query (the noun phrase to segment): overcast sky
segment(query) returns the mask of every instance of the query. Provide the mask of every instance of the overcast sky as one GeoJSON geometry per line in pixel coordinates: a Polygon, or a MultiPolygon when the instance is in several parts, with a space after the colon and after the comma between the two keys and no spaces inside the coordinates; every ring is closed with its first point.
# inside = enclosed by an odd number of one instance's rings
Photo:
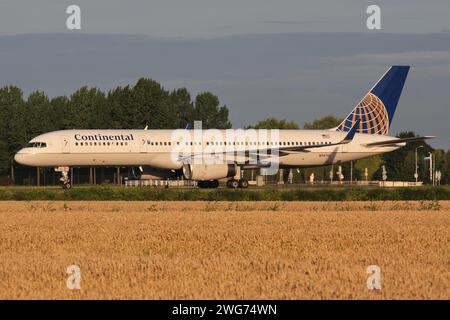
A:
{"type": "Polygon", "coordinates": [[[34,90],[43,90],[52,96],[69,94],[83,85],[96,86],[106,91],[118,85],[133,84],[140,77],[150,77],[160,82],[168,89],[186,87],[193,93],[209,90],[218,95],[221,101],[229,107],[234,128],[244,126],[269,116],[293,120],[300,124],[328,114],[344,117],[392,63],[413,65],[390,133],[411,129],[420,134],[432,134],[440,136],[432,144],[439,147],[450,148],[450,130],[448,125],[450,106],[447,96],[450,86],[450,1],[433,1],[399,0],[377,1],[382,10],[382,31],[368,31],[365,26],[367,4],[376,4],[370,1],[229,0],[225,1],[197,0],[119,1],[1,0],[0,5],[0,86],[11,84],[19,85],[27,95],[34,90]],[[66,29],[66,7],[70,4],[79,4],[82,11],[82,31],[70,31],[66,29]]]}
{"type": "Polygon", "coordinates": [[[0,0],[0,34],[42,33],[65,32],[66,9],[69,4],[78,4],[82,11],[82,33],[121,33],[142,34],[161,37],[188,37],[192,38],[261,33],[310,32],[366,32],[366,9],[369,4],[380,5],[382,12],[382,27],[384,32],[428,33],[435,32],[450,31],[450,2],[446,0],[308,0],[126,0],[0,0]]]}

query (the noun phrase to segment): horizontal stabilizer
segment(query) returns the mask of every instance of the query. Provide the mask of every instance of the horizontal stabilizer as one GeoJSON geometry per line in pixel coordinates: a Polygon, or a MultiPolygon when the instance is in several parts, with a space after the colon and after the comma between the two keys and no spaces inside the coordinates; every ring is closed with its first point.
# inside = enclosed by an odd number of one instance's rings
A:
{"type": "Polygon", "coordinates": [[[421,137],[417,137],[403,138],[393,139],[365,144],[365,146],[369,147],[384,146],[388,146],[395,145],[399,143],[404,143],[420,141],[435,138],[435,136],[423,136],[421,137]]]}

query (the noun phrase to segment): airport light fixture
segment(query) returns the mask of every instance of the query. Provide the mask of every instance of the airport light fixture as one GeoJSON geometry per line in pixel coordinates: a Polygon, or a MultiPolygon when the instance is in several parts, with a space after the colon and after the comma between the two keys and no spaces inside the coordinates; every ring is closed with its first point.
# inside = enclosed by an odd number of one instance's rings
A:
{"type": "Polygon", "coordinates": [[[422,145],[415,148],[415,173],[414,175],[416,183],[418,182],[418,150],[419,148],[423,148],[424,146],[422,145]]]}

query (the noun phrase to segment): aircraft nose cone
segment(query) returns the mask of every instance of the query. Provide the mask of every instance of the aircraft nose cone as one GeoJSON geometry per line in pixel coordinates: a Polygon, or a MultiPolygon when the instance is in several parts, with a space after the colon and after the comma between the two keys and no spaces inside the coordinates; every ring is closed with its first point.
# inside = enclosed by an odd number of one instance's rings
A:
{"type": "Polygon", "coordinates": [[[29,154],[25,153],[21,151],[20,151],[14,156],[14,160],[18,163],[24,165],[28,165],[29,163],[29,154]]]}

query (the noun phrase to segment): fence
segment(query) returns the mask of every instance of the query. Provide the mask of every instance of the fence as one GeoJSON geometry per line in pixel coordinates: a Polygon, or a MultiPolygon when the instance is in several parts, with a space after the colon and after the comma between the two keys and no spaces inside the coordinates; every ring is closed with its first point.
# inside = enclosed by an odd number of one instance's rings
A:
{"type": "Polygon", "coordinates": [[[196,181],[186,180],[153,180],[149,179],[141,180],[130,180],[125,178],[124,183],[125,187],[193,187],[197,185],[196,181]]]}

